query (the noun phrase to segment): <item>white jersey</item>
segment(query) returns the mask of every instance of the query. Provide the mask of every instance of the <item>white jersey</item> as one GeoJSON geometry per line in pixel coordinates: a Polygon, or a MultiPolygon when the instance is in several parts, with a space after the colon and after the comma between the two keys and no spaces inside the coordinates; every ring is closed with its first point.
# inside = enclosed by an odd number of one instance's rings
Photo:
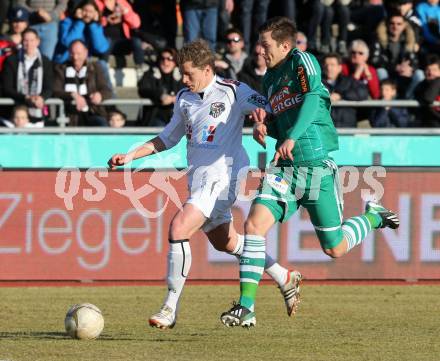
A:
{"type": "Polygon", "coordinates": [[[241,169],[249,165],[249,159],[242,145],[242,129],[245,115],[249,114],[257,108],[267,108],[267,100],[244,83],[215,76],[212,81],[201,93],[190,92],[187,88],[182,89],[177,95],[172,119],[159,136],[167,148],[171,148],[179,142],[184,135],[187,139],[187,157],[190,177],[200,167],[206,167],[208,174],[228,174],[234,178],[241,169]]]}

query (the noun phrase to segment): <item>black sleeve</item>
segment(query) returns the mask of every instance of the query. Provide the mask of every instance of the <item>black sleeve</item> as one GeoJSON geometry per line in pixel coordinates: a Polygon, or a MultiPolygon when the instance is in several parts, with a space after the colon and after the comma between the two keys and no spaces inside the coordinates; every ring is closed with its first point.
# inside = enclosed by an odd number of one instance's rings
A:
{"type": "Polygon", "coordinates": [[[53,90],[53,82],[54,78],[53,73],[53,65],[51,61],[47,58],[43,56],[43,85],[41,95],[44,99],[46,99],[52,96],[53,90]]]}
{"type": "Polygon", "coordinates": [[[17,91],[17,68],[18,60],[16,56],[12,55],[5,60],[3,69],[2,73],[3,87],[3,96],[8,98],[12,98],[16,101],[21,102],[25,102],[25,96],[17,91]]]}

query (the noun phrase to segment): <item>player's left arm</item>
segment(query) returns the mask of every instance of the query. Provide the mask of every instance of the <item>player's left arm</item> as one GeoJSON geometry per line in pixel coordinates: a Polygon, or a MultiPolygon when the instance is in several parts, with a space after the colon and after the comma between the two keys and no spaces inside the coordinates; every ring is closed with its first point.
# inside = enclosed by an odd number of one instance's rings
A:
{"type": "Polygon", "coordinates": [[[252,115],[252,119],[255,123],[254,126],[253,135],[254,139],[264,147],[265,147],[265,136],[268,135],[274,137],[274,125],[270,121],[272,113],[268,99],[251,88],[245,83],[241,82],[237,89],[237,101],[242,114],[247,115],[252,115]]]}
{"type": "Polygon", "coordinates": [[[320,91],[322,86],[321,81],[321,69],[317,60],[313,55],[306,53],[302,53],[299,55],[300,59],[297,67],[292,69],[292,76],[299,82],[303,96],[303,102],[300,108],[297,120],[293,126],[287,132],[289,139],[295,141],[301,137],[316,117],[319,109],[320,91]]]}
{"type": "Polygon", "coordinates": [[[255,110],[259,108],[264,109],[267,113],[271,113],[271,109],[268,100],[262,95],[248,86],[246,83],[240,82],[239,86],[237,86],[236,90],[237,101],[242,114],[247,115],[251,114],[255,110]]]}

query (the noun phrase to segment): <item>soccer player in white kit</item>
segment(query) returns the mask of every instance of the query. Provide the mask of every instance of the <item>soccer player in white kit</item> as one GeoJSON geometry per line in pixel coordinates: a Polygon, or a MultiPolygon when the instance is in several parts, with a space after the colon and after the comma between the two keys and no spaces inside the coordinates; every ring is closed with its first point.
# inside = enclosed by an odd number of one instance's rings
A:
{"type": "MultiPolygon", "coordinates": [[[[185,87],[177,95],[172,118],[170,122],[158,136],[127,154],[114,154],[108,163],[112,169],[136,159],[169,149],[178,144],[184,135],[187,139],[188,178],[190,194],[182,209],[176,213],[170,225],[169,236],[168,271],[167,275],[168,291],[164,303],[159,311],[150,317],[149,322],[151,326],[164,329],[173,327],[176,323],[179,301],[191,264],[191,253],[189,238],[201,228],[216,249],[238,256],[243,252],[243,236],[237,234],[232,222],[231,208],[236,198],[240,179],[238,174],[245,175],[249,162],[247,154],[242,145],[242,128],[245,115],[260,107],[266,107],[267,100],[243,83],[217,77],[214,72],[214,55],[205,41],[198,40],[184,46],[179,53],[178,60],[185,87]]],[[[284,298],[288,315],[295,314],[299,301],[299,288],[302,275],[296,271],[287,271],[266,254],[265,270],[277,283],[284,298]]]]}

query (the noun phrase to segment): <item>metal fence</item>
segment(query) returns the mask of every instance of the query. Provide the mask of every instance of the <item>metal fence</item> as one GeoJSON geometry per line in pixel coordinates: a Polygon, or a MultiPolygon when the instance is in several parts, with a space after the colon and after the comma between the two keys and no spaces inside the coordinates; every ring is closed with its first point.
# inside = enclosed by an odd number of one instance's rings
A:
{"type": "MultiPolygon", "coordinates": [[[[49,106],[56,108],[56,120],[61,128],[45,128],[41,129],[25,128],[20,129],[20,132],[25,132],[29,133],[33,132],[52,133],[62,132],[75,133],[96,133],[97,131],[87,127],[82,130],[79,128],[64,129],[70,120],[66,115],[65,104],[63,100],[56,98],[49,98],[45,103],[49,106]]],[[[395,107],[416,108],[422,106],[417,100],[403,100],[385,101],[381,100],[349,101],[343,100],[332,103],[332,107],[348,107],[357,108],[380,107],[395,107]]],[[[111,99],[103,101],[102,105],[107,106],[112,106],[119,105],[140,107],[154,105],[150,99],[111,99]]],[[[363,129],[353,128],[357,130],[355,133],[365,133],[369,134],[373,132],[379,134],[390,134],[390,131],[386,129],[363,129]]],[[[99,133],[110,132],[108,133],[118,132],[131,133],[127,128],[120,129],[115,131],[110,129],[105,130],[99,126],[99,133]]],[[[16,105],[15,101],[10,98],[0,98],[0,105],[16,105]]],[[[0,133],[11,132],[17,132],[19,129],[2,129],[0,126],[0,133]]],[[[440,107],[440,101],[436,101],[428,106],[435,107],[440,107]]],[[[415,134],[416,128],[407,129],[408,134],[415,134]]],[[[418,134],[426,134],[424,130],[420,129],[418,134]]],[[[427,134],[439,134],[435,132],[431,133],[432,128],[427,134]]],[[[156,133],[159,128],[152,128],[156,133]]],[[[137,127],[135,132],[139,132],[139,127],[137,127]]],[[[400,129],[399,132],[401,134],[404,129],[400,129]]],[[[392,130],[392,134],[396,133],[396,130],[392,130]]],[[[345,133],[345,130],[339,130],[340,132],[345,133]]],[[[353,130],[348,133],[353,134],[353,130]]]]}

